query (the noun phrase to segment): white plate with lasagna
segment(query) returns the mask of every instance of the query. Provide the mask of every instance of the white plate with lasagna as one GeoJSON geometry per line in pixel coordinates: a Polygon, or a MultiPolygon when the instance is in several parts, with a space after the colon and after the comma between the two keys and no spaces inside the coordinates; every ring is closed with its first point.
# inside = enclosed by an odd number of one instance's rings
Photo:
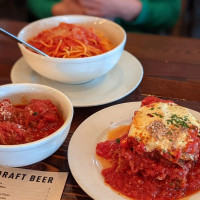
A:
{"type": "Polygon", "coordinates": [[[11,79],[13,83],[37,83],[49,86],[59,90],[69,97],[74,107],[85,107],[101,105],[113,102],[122,98],[126,96],[136,89],[140,83],[143,77],[143,68],[140,62],[131,54],[126,51],[124,51],[119,61],[115,67],[107,74],[103,76],[84,84],[71,85],[58,82],[48,79],[40,75],[32,70],[25,61],[23,57],[18,60],[14,65],[11,72],[11,79]]]}
{"type": "MultiPolygon", "coordinates": [[[[139,109],[141,105],[141,102],[130,102],[116,105],[106,108],[92,115],[88,118],[77,128],[72,137],[70,141],[68,152],[68,160],[71,171],[73,175],[77,182],[84,191],[95,200],[100,200],[104,199],[111,200],[123,200],[127,199],[127,198],[114,190],[104,182],[104,178],[101,173],[102,169],[102,162],[97,158],[96,153],[96,147],[98,143],[107,139],[107,135],[110,131],[112,129],[122,125],[130,125],[135,111],[139,109]]],[[[190,196],[182,199],[187,200],[200,200],[200,191],[190,196]]],[[[200,117],[200,113],[190,110],[190,111],[199,121],[200,117]]]]}

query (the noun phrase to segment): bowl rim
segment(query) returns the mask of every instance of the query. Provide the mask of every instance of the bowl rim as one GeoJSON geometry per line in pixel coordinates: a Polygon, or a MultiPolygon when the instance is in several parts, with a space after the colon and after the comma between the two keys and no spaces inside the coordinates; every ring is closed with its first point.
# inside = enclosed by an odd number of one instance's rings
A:
{"type": "Polygon", "coordinates": [[[53,91],[59,94],[59,96],[60,96],[64,97],[67,101],[68,107],[65,109],[68,109],[68,112],[67,117],[63,124],[58,130],[47,136],[41,139],[35,141],[22,144],[10,145],[0,145],[0,152],[7,151],[20,151],[29,149],[33,149],[39,146],[49,143],[54,140],[61,135],[63,131],[67,125],[71,126],[72,118],[73,120],[74,110],[73,105],[68,97],[58,90],[48,86],[40,84],[30,83],[9,83],[11,84],[1,85],[0,87],[0,91],[2,87],[6,88],[15,86],[17,87],[24,86],[29,88],[30,87],[42,88],[53,91]]]}
{"type": "MultiPolygon", "coordinates": [[[[123,35],[123,38],[121,42],[111,50],[107,52],[97,55],[88,57],[78,58],[65,58],[51,57],[47,57],[43,56],[31,51],[28,49],[23,45],[19,43],[18,44],[21,49],[26,52],[30,53],[31,56],[35,56],[38,58],[45,59],[43,60],[48,60],[50,59],[55,62],[64,62],[68,61],[69,63],[73,63],[78,61],[83,62],[87,62],[99,59],[101,59],[106,56],[108,56],[121,48],[121,46],[125,45],[127,38],[127,34],[125,30],[118,24],[111,20],[105,18],[93,16],[85,15],[60,15],[58,16],[54,16],[41,19],[35,21],[30,23],[25,26],[19,31],[18,36],[20,39],[24,39],[21,36],[25,30],[32,26],[32,25],[36,24],[40,22],[44,22],[52,19],[61,18],[87,18],[97,20],[95,21],[103,20],[110,23],[119,28],[123,35]]],[[[79,23],[82,24],[84,23],[79,23]]]]}

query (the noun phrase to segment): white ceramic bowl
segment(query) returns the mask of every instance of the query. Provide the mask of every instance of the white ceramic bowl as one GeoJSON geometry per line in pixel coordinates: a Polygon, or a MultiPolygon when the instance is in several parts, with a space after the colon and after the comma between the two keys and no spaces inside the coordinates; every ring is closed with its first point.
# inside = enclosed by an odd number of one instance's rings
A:
{"type": "Polygon", "coordinates": [[[61,58],[45,57],[35,53],[31,51],[26,48],[21,44],[19,44],[20,49],[25,60],[32,69],[41,75],[45,77],[53,80],[70,84],[75,84],[84,83],[103,75],[110,71],[116,64],[119,60],[123,51],[126,40],[126,33],[122,27],[115,23],[109,20],[101,18],[91,16],[73,15],[68,16],[58,16],[42,19],[29,24],[20,31],[18,35],[19,38],[25,41],[30,38],[36,35],[42,31],[59,25],[60,22],[80,24],[87,27],[92,27],[104,33],[104,36],[108,38],[113,44],[115,48],[108,52],[95,56],[83,58],[61,58]]]}
{"type": "Polygon", "coordinates": [[[62,145],[66,138],[68,134],[73,116],[73,107],[69,99],[62,93],[57,90],[47,86],[36,84],[25,84],[11,84],[0,86],[0,100],[7,98],[11,100],[11,103],[16,104],[24,104],[24,102],[29,101],[34,98],[41,99],[50,99],[58,109],[59,113],[63,116],[64,123],[57,131],[46,137],[37,141],[24,144],[14,145],[0,145],[0,165],[15,167],[19,167],[29,165],[40,161],[50,156],[62,145]]]}

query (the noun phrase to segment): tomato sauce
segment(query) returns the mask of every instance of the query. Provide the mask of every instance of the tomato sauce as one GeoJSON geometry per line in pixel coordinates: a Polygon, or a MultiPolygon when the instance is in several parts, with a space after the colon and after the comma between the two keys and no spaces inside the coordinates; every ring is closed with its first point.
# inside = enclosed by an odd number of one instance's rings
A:
{"type": "MultiPolygon", "coordinates": [[[[127,128],[119,127],[108,133],[108,140],[97,144],[96,149],[97,159],[100,157],[104,158],[98,161],[103,162],[106,160],[110,163],[103,166],[102,174],[106,184],[121,194],[135,200],[177,200],[188,196],[196,192],[200,189],[200,156],[197,162],[187,161],[181,166],[171,162],[163,157],[155,150],[151,152],[146,152],[143,146],[132,137],[128,137],[128,125],[127,128]]],[[[156,98],[148,98],[143,103],[143,105],[147,105],[154,101],[160,101],[156,98]]]]}
{"type": "Polygon", "coordinates": [[[53,57],[66,58],[78,58],[94,56],[110,51],[114,47],[108,38],[104,37],[102,32],[76,24],[69,24],[62,21],[58,26],[48,29],[44,30],[34,37],[30,38],[27,42],[31,45],[42,51],[48,55],[53,57]]]}
{"type": "Polygon", "coordinates": [[[105,160],[99,159],[101,163],[103,160],[103,167],[102,174],[105,178],[105,182],[109,185],[115,190],[126,196],[136,200],[176,200],[184,197],[199,190],[200,186],[200,158],[196,164],[192,163],[187,163],[183,168],[175,164],[173,164],[161,157],[155,152],[151,153],[147,153],[141,150],[141,148],[133,138],[127,138],[127,134],[124,134],[122,137],[107,141],[98,143],[96,149],[97,156],[107,160],[108,160],[109,164],[104,161],[105,160]]]}
{"type": "Polygon", "coordinates": [[[5,99],[0,102],[0,145],[7,145],[22,144],[35,141],[43,138],[51,134],[60,128],[64,122],[57,109],[55,105],[49,100],[45,100],[33,99],[26,105],[12,105],[9,99],[5,99]]]}

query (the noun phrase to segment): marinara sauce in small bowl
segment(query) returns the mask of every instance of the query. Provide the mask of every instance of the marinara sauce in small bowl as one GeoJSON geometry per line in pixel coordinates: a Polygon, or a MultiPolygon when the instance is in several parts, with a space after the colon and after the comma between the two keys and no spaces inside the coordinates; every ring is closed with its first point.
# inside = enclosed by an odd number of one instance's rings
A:
{"type": "Polygon", "coordinates": [[[50,87],[38,84],[25,84],[21,83],[19,84],[11,84],[0,86],[0,159],[0,165],[15,167],[19,167],[29,165],[40,161],[52,155],[64,142],[68,134],[71,124],[73,116],[73,107],[68,97],[63,94],[59,91],[50,87]]]}

